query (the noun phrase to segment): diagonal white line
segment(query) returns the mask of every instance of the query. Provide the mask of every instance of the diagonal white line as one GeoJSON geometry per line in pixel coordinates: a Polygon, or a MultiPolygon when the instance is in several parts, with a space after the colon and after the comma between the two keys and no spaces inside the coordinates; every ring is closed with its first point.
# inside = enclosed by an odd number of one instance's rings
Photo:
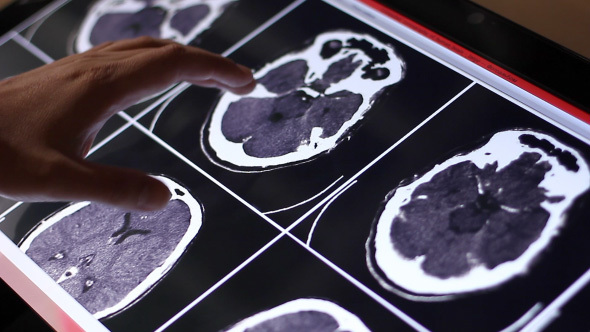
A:
{"type": "Polygon", "coordinates": [[[354,181],[346,187],[339,191],[325,204],[320,212],[314,221],[314,222],[310,230],[306,244],[307,244],[309,247],[311,242],[313,234],[318,223],[321,218],[325,212],[334,201],[343,193],[349,188],[357,182],[355,181],[354,181]]]}
{"type": "Polygon", "coordinates": [[[5,217],[21,205],[24,203],[22,202],[16,202],[16,203],[6,210],[1,214],[0,215],[0,224],[3,220],[4,222],[5,217]]]}
{"type": "Polygon", "coordinates": [[[0,36],[0,46],[1,46],[10,40],[14,37],[14,35],[18,34],[19,33],[13,30],[11,30],[7,32],[4,35],[0,36]]]}
{"type": "Polygon", "coordinates": [[[126,120],[132,123],[132,125],[167,150],[211,181],[254,212],[280,231],[284,231],[284,228],[279,225],[267,216],[262,213],[252,205],[227,187],[212,176],[206,172],[185,156],[176,150],[142,125],[138,123],[132,118],[124,112],[117,113],[126,120]]]}
{"type": "MultiPolygon", "coordinates": [[[[29,26],[34,23],[39,19],[45,16],[50,14],[58,9],[65,4],[71,0],[57,0],[59,1],[54,1],[50,4],[33,15],[12,29],[16,33],[18,33],[25,29],[29,26]]],[[[0,45],[2,45],[13,37],[12,32],[4,35],[0,37],[0,45]]]]}
{"type": "Polygon", "coordinates": [[[42,61],[46,64],[48,64],[54,62],[54,59],[52,58],[36,46],[17,33],[13,36],[13,40],[20,45],[25,48],[42,61]]]}
{"type": "Polygon", "coordinates": [[[267,214],[272,214],[284,211],[303,205],[311,201],[312,201],[326,192],[332,187],[338,183],[338,182],[344,178],[344,176],[340,176],[339,178],[327,187],[315,195],[303,201],[293,205],[283,208],[271,211],[263,212],[264,214],[269,215],[267,214]]]}
{"type": "Polygon", "coordinates": [[[263,31],[286,15],[304,2],[306,0],[299,0],[292,3],[288,6],[272,17],[242,39],[224,52],[220,54],[226,57],[231,54],[237,49],[241,47],[246,43],[255,37],[263,31]]]}
{"type": "Polygon", "coordinates": [[[336,190],[326,197],[313,208],[311,209],[286,229],[289,231],[298,225],[312,213],[338,193],[347,187],[361,175],[404,141],[441,112],[449,105],[462,95],[473,86],[477,83],[473,82],[465,88],[442,106],[436,111],[424,120],[390,147],[381,154],[375,159],[346,181],[336,190]]]}
{"type": "Polygon", "coordinates": [[[286,234],[305,249],[306,249],[317,258],[327,265],[344,278],[350,282],[370,297],[413,328],[417,331],[422,332],[428,332],[430,331],[398,308],[393,305],[363,284],[354,278],[335,264],[304,243],[299,239],[290,233],[286,234]]]}
{"type": "MultiPolygon", "coordinates": [[[[171,89],[156,101],[141,112],[135,116],[133,118],[137,121],[161,104],[166,102],[168,103],[170,102],[186,89],[192,85],[186,82],[182,82],[178,84],[178,85],[171,89]]],[[[149,129],[152,130],[154,129],[149,129]]]]}
{"type": "MultiPolygon", "coordinates": [[[[296,226],[297,222],[292,225],[286,230],[267,219],[271,223],[281,230],[281,234],[239,266],[205,293],[200,296],[156,331],[161,332],[172,324],[201,301],[253,260],[285,234],[294,240],[335,271],[399,318],[418,331],[423,332],[428,332],[430,331],[402,311],[388,302],[366,286],[355,279],[343,270],[311,248],[293,235],[287,232],[296,226]]],[[[326,202],[331,200],[337,195],[352,185],[358,176],[388,153],[434,117],[476,83],[472,83],[458,94],[442,106],[434,113],[430,116],[377,158],[368,166],[359,171],[356,176],[350,179],[331,195],[322,200],[317,206],[320,206],[326,202]]],[[[248,206],[251,206],[241,198],[196,166],[189,160],[164,142],[148,130],[127,116],[128,121],[133,121],[135,126],[184,161],[219,185],[231,194],[248,206]]],[[[259,212],[253,207],[250,208],[260,215],[266,217],[265,215],[259,212]]],[[[307,212],[309,213],[299,219],[301,221],[312,212],[307,212]]]]}
{"type": "Polygon", "coordinates": [[[50,17],[49,15],[44,17],[43,17],[31,25],[24,34],[23,36],[26,40],[31,41],[36,33],[37,33],[39,29],[50,17]]]}
{"type": "Polygon", "coordinates": [[[184,308],[171,318],[154,332],[159,332],[163,331],[179,319],[185,314],[193,308],[204,299],[216,290],[230,279],[269,248],[286,234],[284,230],[282,233],[277,236],[242,263],[223,278],[220,280],[205,292],[194,300],[184,308]]]}
{"type": "Polygon", "coordinates": [[[86,154],[86,158],[95,152],[103,146],[109,142],[129,127],[131,126],[131,123],[127,122],[125,124],[109,135],[101,141],[93,146],[89,151],[87,155],[86,154]]]}
{"type": "Polygon", "coordinates": [[[539,302],[540,303],[537,303],[530,309],[521,317],[516,321],[509,326],[500,331],[501,332],[516,332],[518,331],[524,326],[538,313],[543,309],[543,304],[539,302]]]}
{"type": "Polygon", "coordinates": [[[590,283],[590,269],[589,269],[542,311],[526,326],[520,332],[534,332],[542,330],[547,325],[555,318],[561,308],[586,286],[590,283]]]}

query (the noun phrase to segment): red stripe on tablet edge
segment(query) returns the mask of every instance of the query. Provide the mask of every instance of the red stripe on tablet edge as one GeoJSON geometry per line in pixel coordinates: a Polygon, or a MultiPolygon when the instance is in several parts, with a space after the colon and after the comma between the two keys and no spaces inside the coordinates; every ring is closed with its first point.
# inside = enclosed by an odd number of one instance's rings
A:
{"type": "Polygon", "coordinates": [[[405,26],[413,30],[479,66],[520,88],[579,119],[590,124],[590,115],[581,109],[529,82],[497,65],[474,53],[452,41],[427,28],[386,6],[373,0],[360,0],[360,1],[388,16],[405,26]]]}

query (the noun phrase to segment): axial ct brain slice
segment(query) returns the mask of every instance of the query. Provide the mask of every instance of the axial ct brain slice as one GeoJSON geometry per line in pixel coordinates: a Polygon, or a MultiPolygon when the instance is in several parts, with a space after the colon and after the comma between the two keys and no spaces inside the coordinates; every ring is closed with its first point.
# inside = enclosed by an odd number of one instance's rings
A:
{"type": "Polygon", "coordinates": [[[75,46],[77,52],[83,52],[106,41],[112,41],[143,36],[150,36],[156,38],[171,39],[183,44],[189,43],[200,33],[208,28],[213,21],[222,14],[227,5],[237,0],[99,0],[92,6],[80,27],[75,46]]]}
{"type": "Polygon", "coordinates": [[[498,285],[517,275],[526,273],[530,265],[559,231],[567,216],[567,211],[575,199],[590,188],[590,172],[588,166],[579,153],[548,135],[532,131],[514,130],[496,133],[486,144],[476,150],[454,156],[408,184],[398,187],[389,195],[382,212],[376,219],[376,225],[367,243],[369,268],[384,288],[392,290],[402,289],[415,295],[450,295],[475,291],[498,285]]]}
{"type": "Polygon", "coordinates": [[[260,171],[284,165],[306,161],[335,147],[363,117],[386,88],[400,81],[404,74],[404,64],[390,45],[383,44],[371,36],[345,31],[325,32],[316,37],[312,44],[303,50],[289,53],[268,64],[254,74],[259,83],[253,92],[245,96],[239,96],[229,93],[223,95],[213,111],[203,133],[203,143],[208,149],[211,159],[233,170],[260,171]]]}
{"type": "Polygon", "coordinates": [[[225,332],[282,332],[286,331],[293,332],[370,332],[369,330],[359,318],[337,305],[331,302],[319,299],[304,298],[291,301],[266,311],[257,314],[241,321],[225,332]]]}
{"type": "Polygon", "coordinates": [[[160,281],[178,260],[197,233],[202,223],[202,210],[200,204],[189,194],[188,190],[168,178],[158,177],[171,189],[172,197],[169,203],[163,210],[149,213],[130,212],[99,204],[86,202],[72,204],[43,220],[25,237],[20,245],[21,249],[64,289],[98,319],[120,312],[136,301],[160,281]]]}

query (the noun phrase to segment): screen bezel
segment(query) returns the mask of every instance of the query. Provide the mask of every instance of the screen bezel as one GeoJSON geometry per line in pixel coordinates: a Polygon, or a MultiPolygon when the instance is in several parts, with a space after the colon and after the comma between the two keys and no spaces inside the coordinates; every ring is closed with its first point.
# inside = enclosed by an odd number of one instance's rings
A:
{"type": "Polygon", "coordinates": [[[406,0],[377,0],[376,2],[394,10],[495,64],[500,66],[581,109],[590,114],[590,96],[587,92],[590,88],[590,84],[576,81],[572,77],[586,77],[590,75],[590,60],[564,47],[470,1],[445,1],[427,0],[418,2],[406,0]],[[480,15],[478,23],[469,23],[472,14],[480,15]]]}
{"type": "Polygon", "coordinates": [[[39,0],[35,1],[14,1],[5,7],[0,9],[0,36],[26,21],[27,19],[53,2],[52,0],[39,0]]]}

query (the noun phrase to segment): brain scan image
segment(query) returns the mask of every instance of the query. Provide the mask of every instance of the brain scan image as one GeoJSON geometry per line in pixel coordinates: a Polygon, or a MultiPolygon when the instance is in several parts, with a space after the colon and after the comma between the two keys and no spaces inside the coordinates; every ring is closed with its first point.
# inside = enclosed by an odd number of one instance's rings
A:
{"type": "Polygon", "coordinates": [[[354,125],[358,124],[386,88],[400,81],[404,74],[404,62],[396,54],[392,46],[381,43],[371,36],[347,31],[334,31],[321,34],[305,49],[286,54],[263,67],[254,74],[259,83],[253,92],[245,96],[238,96],[228,92],[222,95],[203,128],[202,142],[211,160],[234,171],[262,171],[286,165],[307,161],[330,150],[347,137],[354,125]]]}
{"type": "Polygon", "coordinates": [[[143,36],[150,36],[156,38],[170,39],[182,44],[187,44],[203,31],[207,29],[223,12],[225,8],[237,0],[99,0],[94,3],[81,25],[75,43],[75,51],[79,53],[87,50],[106,41],[112,41],[143,36]]]}
{"type": "Polygon", "coordinates": [[[525,275],[532,263],[536,262],[566,222],[568,211],[576,199],[590,188],[590,173],[588,165],[578,152],[546,134],[528,130],[509,130],[494,134],[484,145],[474,150],[457,154],[423,174],[401,184],[387,196],[367,243],[367,260],[370,271],[383,287],[391,291],[426,300],[446,299],[499,285],[518,275],[525,275]]]}
{"type": "Polygon", "coordinates": [[[20,248],[65,290],[98,319],[110,316],[123,310],[138,300],[159,282],[179,259],[198,232],[202,223],[203,211],[198,201],[190,195],[189,191],[170,179],[160,176],[156,177],[166,184],[172,193],[170,202],[163,210],[151,212],[135,212],[122,210],[109,206],[87,202],[74,203],[46,218],[36,225],[21,242],[20,248]]]}
{"type": "Polygon", "coordinates": [[[276,307],[267,311],[262,312],[243,320],[229,329],[225,330],[227,332],[368,332],[370,331],[359,318],[334,303],[325,300],[304,298],[291,301],[276,307]]]}

